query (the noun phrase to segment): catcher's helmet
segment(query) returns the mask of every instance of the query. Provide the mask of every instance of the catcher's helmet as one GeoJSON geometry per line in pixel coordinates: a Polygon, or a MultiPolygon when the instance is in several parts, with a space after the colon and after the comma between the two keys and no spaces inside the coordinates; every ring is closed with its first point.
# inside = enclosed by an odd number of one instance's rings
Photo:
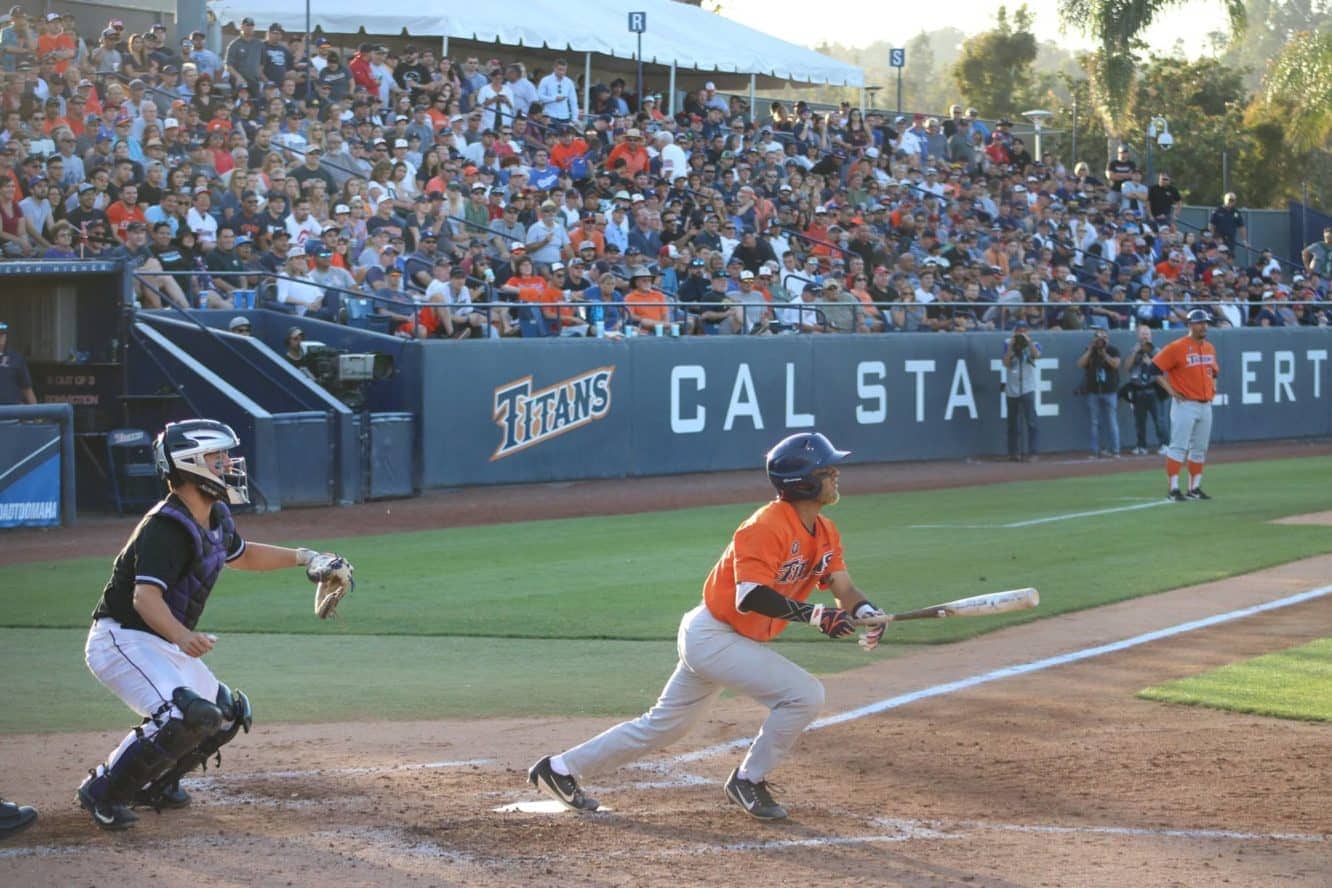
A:
{"type": "Polygon", "coordinates": [[[189,481],[197,485],[204,494],[214,499],[225,499],[231,504],[244,504],[249,502],[247,481],[244,458],[228,456],[210,465],[204,460],[205,454],[225,453],[240,446],[239,438],[230,426],[214,420],[196,419],[168,424],[155,440],[153,447],[158,475],[174,484],[189,481]]]}
{"type": "Polygon", "coordinates": [[[1203,309],[1193,309],[1187,313],[1187,321],[1190,323],[1210,323],[1211,318],[1208,312],[1203,309]]]}
{"type": "Polygon", "coordinates": [[[817,498],[822,482],[813,476],[817,470],[840,463],[850,455],[850,451],[837,450],[822,433],[799,433],[786,438],[773,447],[766,456],[766,472],[780,498],[788,500],[805,500],[817,498]]]}

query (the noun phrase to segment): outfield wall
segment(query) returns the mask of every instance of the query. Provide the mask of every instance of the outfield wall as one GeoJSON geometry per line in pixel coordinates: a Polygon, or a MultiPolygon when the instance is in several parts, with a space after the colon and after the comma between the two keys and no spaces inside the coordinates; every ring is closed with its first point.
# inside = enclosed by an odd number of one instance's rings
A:
{"type": "MultiPolygon", "coordinates": [[[[1005,453],[1005,412],[999,360],[1004,345],[1001,334],[639,338],[627,340],[547,340],[521,343],[427,343],[420,346],[420,450],[423,487],[680,473],[753,467],[772,443],[793,432],[816,428],[855,453],[853,461],[869,462],[970,457],[1005,453]]],[[[1321,328],[1213,330],[1222,370],[1214,420],[1214,442],[1332,435],[1332,382],[1329,378],[1330,331],[1321,328]]],[[[1087,401],[1073,393],[1082,377],[1075,364],[1091,332],[1041,333],[1039,412],[1041,451],[1086,451],[1089,447],[1087,401]]],[[[1134,444],[1131,408],[1121,402],[1120,427],[1125,450],[1134,444]]],[[[1132,332],[1117,332],[1111,338],[1125,356],[1135,340],[1132,332]]],[[[1155,331],[1158,347],[1184,331],[1155,331]]]]}

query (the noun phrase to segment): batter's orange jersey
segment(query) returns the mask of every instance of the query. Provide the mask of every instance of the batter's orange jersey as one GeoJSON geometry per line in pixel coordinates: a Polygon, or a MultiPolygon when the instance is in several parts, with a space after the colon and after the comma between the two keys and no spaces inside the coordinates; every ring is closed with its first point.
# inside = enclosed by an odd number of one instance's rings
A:
{"type": "Polygon", "coordinates": [[[1189,334],[1166,345],[1153,358],[1154,364],[1165,373],[1171,386],[1180,396],[1189,400],[1211,402],[1215,394],[1215,378],[1219,370],[1215,347],[1207,340],[1197,341],[1189,334]]]}
{"type": "Polygon", "coordinates": [[[840,535],[832,521],[822,515],[817,516],[813,534],[806,529],[793,506],[784,500],[775,500],[756,511],[739,527],[706,580],[703,589],[704,602],[712,615],[731,626],[740,634],[763,643],[779,635],[789,625],[787,621],[737,609],[737,587],[746,583],[764,585],[791,599],[804,602],[816,587],[826,588],[833,573],[845,569],[840,535]]]}

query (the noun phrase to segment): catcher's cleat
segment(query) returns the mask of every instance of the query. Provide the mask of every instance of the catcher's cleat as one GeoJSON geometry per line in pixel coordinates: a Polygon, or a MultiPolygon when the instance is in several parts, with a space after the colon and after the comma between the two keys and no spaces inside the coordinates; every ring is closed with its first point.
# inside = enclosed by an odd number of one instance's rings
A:
{"type": "Polygon", "coordinates": [[[85,779],[78,789],[77,798],[80,805],[91,814],[95,824],[103,830],[116,831],[127,829],[139,819],[125,805],[113,802],[105,798],[107,783],[105,776],[99,776],[90,771],[89,777],[85,779]]]}
{"type": "Polygon", "coordinates": [[[158,811],[166,809],[179,809],[187,807],[191,804],[191,797],[188,792],[181,788],[178,781],[170,784],[155,793],[147,789],[142,789],[136,792],[130,807],[151,807],[158,811]]]}
{"type": "Polygon", "coordinates": [[[36,820],[38,816],[37,811],[29,806],[22,806],[12,803],[0,798],[0,839],[18,833],[31,826],[36,820]]]}
{"type": "Polygon", "coordinates": [[[760,820],[778,820],[787,818],[787,811],[772,798],[766,781],[753,782],[740,778],[736,767],[729,777],[725,785],[726,797],[742,808],[751,816],[760,820]]]}
{"type": "Polygon", "coordinates": [[[528,778],[534,787],[562,803],[569,809],[594,813],[599,807],[599,802],[585,795],[574,777],[559,774],[551,767],[551,757],[547,756],[541,759],[529,769],[528,778]]]}
{"type": "Polygon", "coordinates": [[[1187,500],[1185,496],[1179,489],[1171,489],[1167,495],[1167,500],[1171,502],[1183,502],[1187,500]]]}
{"type": "Polygon", "coordinates": [[[1210,500],[1213,498],[1203,491],[1199,486],[1190,490],[1187,495],[1187,498],[1193,500],[1210,500]]]}

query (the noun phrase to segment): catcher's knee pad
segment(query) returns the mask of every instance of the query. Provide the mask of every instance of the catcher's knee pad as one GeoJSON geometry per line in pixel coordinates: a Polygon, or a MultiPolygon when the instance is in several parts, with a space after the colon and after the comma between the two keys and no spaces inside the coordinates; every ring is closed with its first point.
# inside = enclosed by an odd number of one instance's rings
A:
{"type": "Polygon", "coordinates": [[[222,708],[217,704],[206,699],[186,687],[179,687],[174,690],[172,697],[173,706],[181,713],[183,723],[202,737],[216,732],[220,727],[224,717],[222,708]]]}

